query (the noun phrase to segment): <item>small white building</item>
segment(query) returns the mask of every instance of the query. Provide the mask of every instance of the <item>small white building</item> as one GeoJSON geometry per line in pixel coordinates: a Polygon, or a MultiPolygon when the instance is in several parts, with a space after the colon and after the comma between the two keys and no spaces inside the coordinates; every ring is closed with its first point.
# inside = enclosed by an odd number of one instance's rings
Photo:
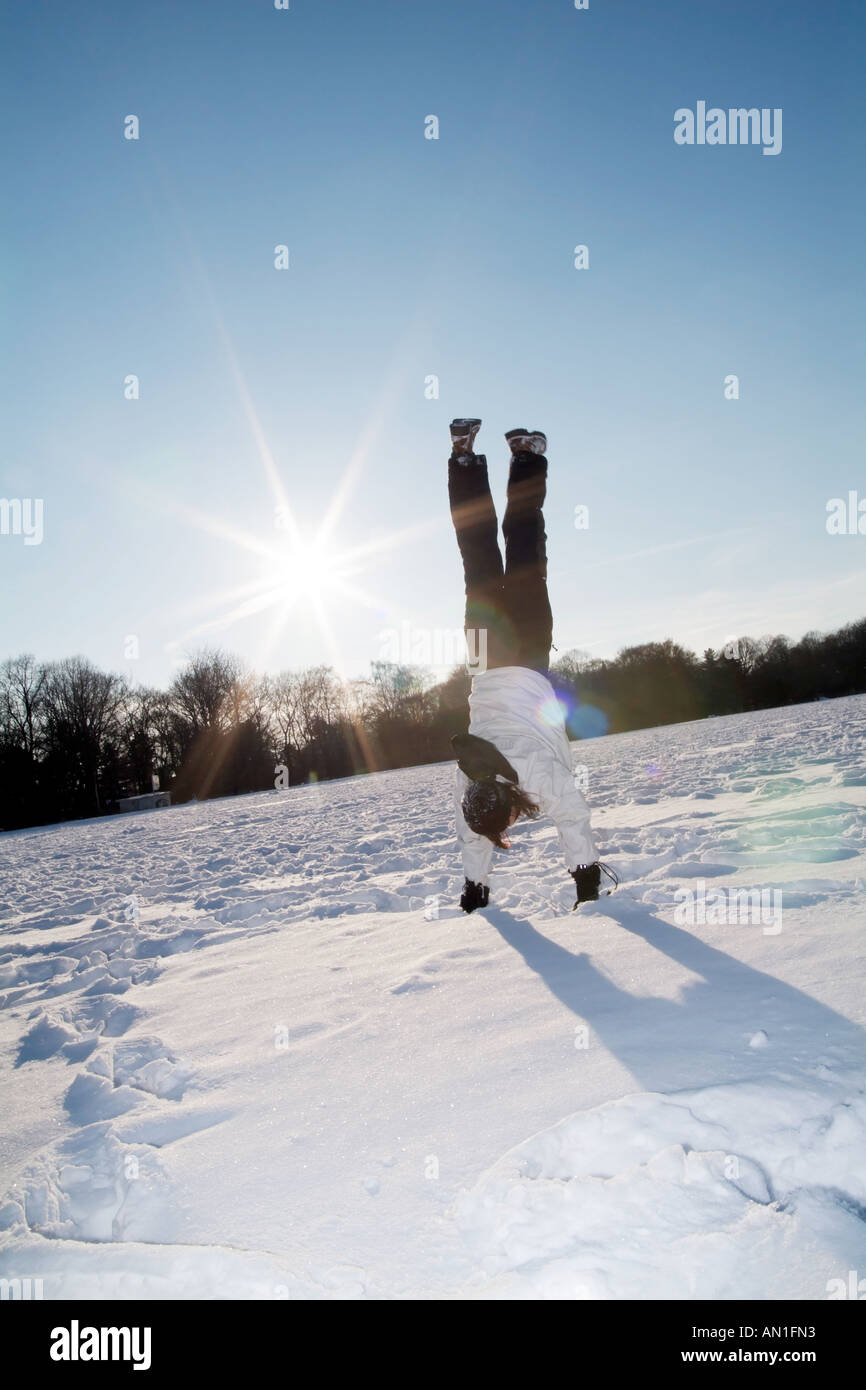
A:
{"type": "Polygon", "coordinates": [[[171,793],[167,791],[154,791],[152,792],[118,799],[118,808],[120,812],[129,812],[161,808],[171,806],[171,793]]]}

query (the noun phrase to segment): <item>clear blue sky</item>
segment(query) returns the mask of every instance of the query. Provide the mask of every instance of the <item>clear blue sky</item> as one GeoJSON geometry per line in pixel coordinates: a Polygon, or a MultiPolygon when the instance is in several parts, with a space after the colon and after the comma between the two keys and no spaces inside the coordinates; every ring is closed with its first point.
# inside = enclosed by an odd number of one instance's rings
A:
{"type": "Polygon", "coordinates": [[[568,0],[296,0],[282,13],[267,0],[65,4],[35,2],[8,8],[4,32],[2,282],[2,496],[44,498],[43,544],[0,535],[1,657],[27,649],[46,659],[77,653],[146,683],[166,683],[185,650],[216,643],[269,671],[330,660],[359,675],[381,654],[381,631],[405,621],[421,631],[460,625],[461,579],[444,486],[450,417],[477,413],[499,495],[506,478],[505,430],[520,424],[547,430],[551,471],[547,510],[555,645],[610,656],[622,645],[670,636],[699,651],[732,635],[829,629],[866,613],[866,536],[828,536],[826,501],[866,487],[863,447],[864,352],[863,7],[852,3],[594,0],[581,12],[568,0]],[[674,144],[674,110],[697,104],[783,108],[783,151],[674,144]],[[290,534],[274,528],[275,507],[288,504],[305,543],[330,518],[325,571],[291,602],[290,534]],[[573,269],[575,244],[590,246],[590,269],[573,269]],[[290,270],[274,269],[274,246],[290,246],[290,270]],[[140,117],[140,140],[122,138],[127,114],[140,117]],[[123,399],[127,374],[140,376],[140,400],[123,399]],[[589,505],[589,530],[573,528],[575,505],[589,505]],[[740,400],[724,399],[727,374],[740,376],[740,400]],[[440,139],[423,138],[427,115],[439,117],[440,139]],[[439,399],[424,396],[428,374],[440,378],[439,399]],[[123,656],[128,635],[139,638],[139,659],[123,656]]]}

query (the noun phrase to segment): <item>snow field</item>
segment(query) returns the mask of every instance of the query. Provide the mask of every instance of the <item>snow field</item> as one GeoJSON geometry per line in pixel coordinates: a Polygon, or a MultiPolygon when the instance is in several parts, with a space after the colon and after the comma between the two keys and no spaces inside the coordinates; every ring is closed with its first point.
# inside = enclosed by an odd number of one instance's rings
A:
{"type": "Polygon", "coordinates": [[[624,880],[616,896],[571,914],[574,891],[548,822],[516,826],[511,854],[497,856],[489,910],[466,917],[456,905],[462,879],[450,819],[452,765],[410,769],[312,787],[8,834],[0,839],[3,913],[0,941],[0,1277],[44,1276],[46,1297],[211,1298],[825,1298],[828,1280],[866,1269],[863,890],[866,857],[865,697],[613,736],[576,745],[603,857],[624,880]],[[753,923],[676,921],[676,893],[744,887],[781,893],[781,930],[772,936],[753,923]]]}

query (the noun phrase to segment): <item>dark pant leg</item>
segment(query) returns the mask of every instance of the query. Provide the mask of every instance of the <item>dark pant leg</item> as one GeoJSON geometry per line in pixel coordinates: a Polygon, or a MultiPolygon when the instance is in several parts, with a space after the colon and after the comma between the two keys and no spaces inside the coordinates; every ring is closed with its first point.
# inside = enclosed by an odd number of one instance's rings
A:
{"type": "Polygon", "coordinates": [[[486,460],[482,454],[466,464],[459,464],[453,457],[449,460],[448,479],[451,514],[463,563],[466,597],[465,626],[470,667],[476,670],[513,663],[514,645],[507,616],[503,590],[504,570],[498,539],[498,523],[489,485],[486,460]]]}
{"type": "Polygon", "coordinates": [[[521,453],[512,458],[509,477],[507,506],[503,524],[505,544],[505,565],[504,588],[506,609],[515,633],[519,659],[516,663],[546,673],[548,669],[552,639],[552,616],[547,587],[547,560],[543,508],[546,493],[547,459],[533,453],[521,453]]]}

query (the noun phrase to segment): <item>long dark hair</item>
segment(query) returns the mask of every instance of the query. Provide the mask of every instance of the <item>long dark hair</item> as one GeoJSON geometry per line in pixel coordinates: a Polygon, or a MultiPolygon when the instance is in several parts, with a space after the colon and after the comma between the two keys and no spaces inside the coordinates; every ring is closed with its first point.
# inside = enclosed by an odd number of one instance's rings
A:
{"type": "Polygon", "coordinates": [[[506,835],[514,810],[530,819],[538,818],[541,809],[517,783],[497,781],[471,784],[463,798],[463,812],[470,829],[488,839],[497,848],[508,851],[510,844],[506,835]]]}
{"type": "Polygon", "coordinates": [[[496,746],[484,738],[467,733],[451,738],[459,767],[470,783],[462,799],[464,819],[471,830],[487,838],[498,848],[507,850],[510,842],[504,837],[514,810],[532,820],[540,815],[540,808],[518,784],[518,772],[496,746]]]}

